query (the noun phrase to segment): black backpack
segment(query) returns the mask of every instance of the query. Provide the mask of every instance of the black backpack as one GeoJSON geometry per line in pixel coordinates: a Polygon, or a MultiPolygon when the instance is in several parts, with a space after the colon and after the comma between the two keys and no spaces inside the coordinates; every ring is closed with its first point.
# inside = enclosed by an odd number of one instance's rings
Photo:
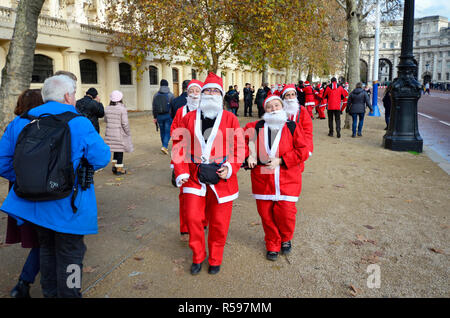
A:
{"type": "Polygon", "coordinates": [[[158,94],[154,97],[153,102],[153,110],[156,115],[168,113],[170,108],[169,98],[167,93],[161,93],[163,94],[158,94]]]}
{"type": "Polygon", "coordinates": [[[81,115],[69,111],[58,115],[48,114],[43,114],[37,117],[25,113],[20,117],[32,120],[23,129],[20,133],[17,140],[13,159],[13,165],[16,176],[16,180],[14,184],[14,190],[17,195],[22,198],[33,201],[38,201],[57,200],[68,196],[71,194],[75,184],[75,176],[73,166],[71,159],[71,136],[68,122],[72,119],[81,115]]]}

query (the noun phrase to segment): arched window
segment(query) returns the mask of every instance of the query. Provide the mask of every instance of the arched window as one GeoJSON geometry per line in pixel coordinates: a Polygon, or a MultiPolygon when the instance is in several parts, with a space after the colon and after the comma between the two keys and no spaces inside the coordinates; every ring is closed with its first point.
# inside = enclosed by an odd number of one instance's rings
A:
{"type": "Polygon", "coordinates": [[[89,59],[84,59],[79,62],[80,66],[81,82],[83,84],[96,84],[98,83],[97,78],[97,63],[89,59]]]}
{"type": "Polygon", "coordinates": [[[123,62],[119,64],[120,84],[121,85],[132,85],[132,68],[130,64],[123,62]]]}
{"type": "Polygon", "coordinates": [[[158,85],[158,68],[154,66],[150,66],[149,69],[150,86],[151,85],[158,85]]]}
{"type": "Polygon", "coordinates": [[[39,54],[35,54],[37,55],[34,55],[34,63],[31,82],[34,83],[42,83],[44,82],[46,78],[51,77],[53,74],[53,63],[52,59],[44,55],[39,54]]]}

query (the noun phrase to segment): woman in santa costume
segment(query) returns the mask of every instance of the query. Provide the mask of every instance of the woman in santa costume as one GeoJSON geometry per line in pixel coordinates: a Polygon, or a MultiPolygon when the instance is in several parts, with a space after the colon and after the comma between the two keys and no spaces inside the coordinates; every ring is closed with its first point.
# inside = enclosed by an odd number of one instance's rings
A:
{"type": "MultiPolygon", "coordinates": [[[[187,89],[187,104],[184,106],[178,109],[172,123],[171,128],[171,137],[174,141],[173,131],[180,127],[182,120],[186,114],[197,109],[199,104],[201,91],[204,82],[194,79],[189,82],[187,89]]],[[[187,225],[185,219],[184,212],[183,193],[180,188],[179,201],[179,209],[180,227],[181,241],[188,241],[188,230],[187,225]]],[[[183,156],[182,149],[181,147],[179,156],[183,156]]],[[[171,162],[171,168],[173,168],[173,162],[171,162]]],[[[204,225],[207,225],[205,220],[204,225]]]]}
{"type": "Polygon", "coordinates": [[[191,268],[191,274],[198,274],[207,255],[203,222],[205,214],[209,224],[208,237],[208,250],[209,274],[215,274],[220,271],[232,210],[232,201],[238,197],[238,186],[237,173],[243,161],[245,154],[243,131],[239,124],[237,117],[230,112],[223,109],[223,80],[213,73],[209,73],[203,85],[198,109],[190,112],[183,118],[177,132],[173,131],[176,138],[173,153],[173,160],[177,186],[181,187],[183,194],[184,211],[189,235],[189,246],[193,253],[193,262],[191,268]],[[183,152],[184,156],[179,156],[181,147],[184,147],[183,152]]]}
{"type": "Polygon", "coordinates": [[[245,128],[247,158],[248,166],[251,170],[252,192],[256,200],[257,209],[262,221],[265,237],[267,259],[275,261],[280,251],[285,254],[291,253],[291,241],[293,237],[297,210],[296,205],[301,189],[301,180],[302,164],[309,156],[308,142],[301,125],[287,119],[287,114],[283,109],[283,104],[280,96],[272,95],[267,97],[264,103],[265,113],[262,120],[247,124],[245,128]]]}
{"type": "Polygon", "coordinates": [[[305,107],[300,105],[297,98],[297,92],[296,88],[294,84],[289,84],[291,85],[286,85],[282,93],[281,97],[283,101],[283,108],[286,112],[289,120],[293,121],[300,125],[303,129],[304,134],[307,140],[309,153],[311,155],[313,151],[313,125],[312,120],[308,112],[305,107]]]}
{"type": "Polygon", "coordinates": [[[304,88],[301,89],[301,93],[302,91],[305,95],[305,106],[307,110],[310,115],[311,119],[314,119],[313,113],[313,109],[315,105],[315,96],[314,91],[312,87],[309,82],[310,81],[305,81],[304,84],[304,88]]]}

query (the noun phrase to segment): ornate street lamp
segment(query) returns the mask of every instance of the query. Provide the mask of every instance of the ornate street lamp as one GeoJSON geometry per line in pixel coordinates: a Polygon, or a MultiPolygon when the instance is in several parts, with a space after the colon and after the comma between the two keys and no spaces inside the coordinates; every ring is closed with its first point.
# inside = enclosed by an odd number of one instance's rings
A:
{"type": "Polygon", "coordinates": [[[414,75],[417,68],[414,62],[413,49],[414,9],[414,0],[405,0],[401,53],[400,60],[398,67],[398,77],[392,82],[391,101],[392,99],[391,114],[388,130],[383,137],[383,144],[385,148],[397,151],[409,151],[422,152],[423,148],[423,140],[418,131],[417,106],[418,100],[421,96],[421,84],[415,79],[414,75]]]}

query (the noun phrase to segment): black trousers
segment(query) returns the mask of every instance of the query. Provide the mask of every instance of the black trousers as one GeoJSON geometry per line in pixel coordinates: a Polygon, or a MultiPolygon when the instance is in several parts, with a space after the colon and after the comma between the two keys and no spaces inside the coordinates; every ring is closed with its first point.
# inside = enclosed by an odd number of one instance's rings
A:
{"type": "Polygon", "coordinates": [[[263,107],[263,103],[261,102],[262,103],[257,103],[258,113],[258,117],[261,118],[264,114],[265,112],[263,107]]]}
{"type": "Polygon", "coordinates": [[[252,116],[252,100],[245,100],[244,103],[244,115],[245,117],[248,113],[250,115],[248,116],[252,116]]]}
{"type": "Polygon", "coordinates": [[[73,298],[81,298],[82,262],[86,251],[86,247],[83,241],[84,236],[80,235],[61,233],[42,227],[36,226],[40,248],[40,260],[41,286],[44,297],[73,298]]]}
{"type": "Polygon", "coordinates": [[[333,127],[333,116],[336,124],[336,132],[339,133],[340,133],[341,127],[341,122],[340,118],[341,112],[340,110],[327,110],[328,117],[329,133],[332,134],[334,130],[333,127]]]}
{"type": "Polygon", "coordinates": [[[117,160],[117,164],[122,164],[123,162],[123,152],[114,152],[113,155],[113,160],[117,160]]]}

